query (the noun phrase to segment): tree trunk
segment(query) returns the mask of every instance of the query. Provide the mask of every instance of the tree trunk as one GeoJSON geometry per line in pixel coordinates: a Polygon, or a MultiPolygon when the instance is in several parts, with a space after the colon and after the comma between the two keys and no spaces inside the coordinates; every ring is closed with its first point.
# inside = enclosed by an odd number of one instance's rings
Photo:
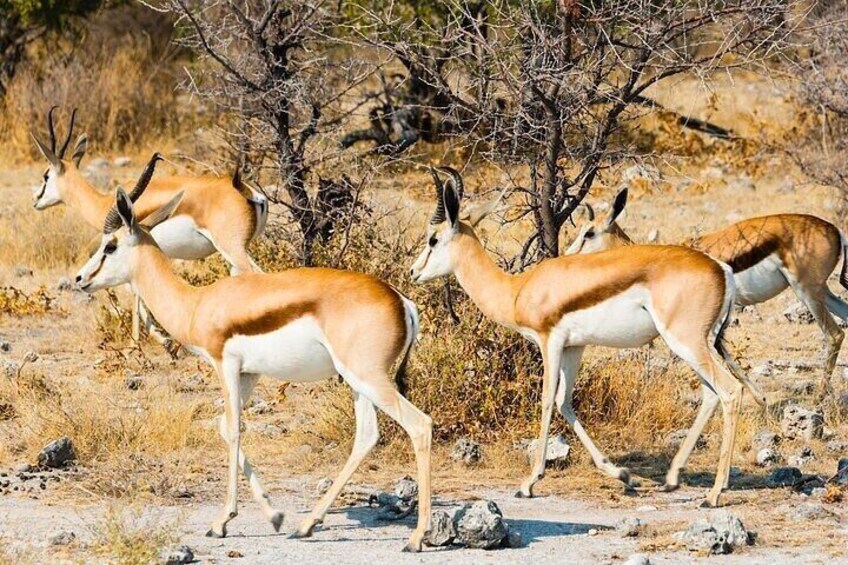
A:
{"type": "Polygon", "coordinates": [[[557,218],[557,187],[559,178],[558,169],[558,161],[562,145],[562,124],[549,112],[546,137],[546,149],[543,167],[539,199],[541,225],[538,226],[540,235],[541,247],[540,245],[541,258],[550,257],[555,257],[559,255],[559,233],[561,225],[557,218]]]}

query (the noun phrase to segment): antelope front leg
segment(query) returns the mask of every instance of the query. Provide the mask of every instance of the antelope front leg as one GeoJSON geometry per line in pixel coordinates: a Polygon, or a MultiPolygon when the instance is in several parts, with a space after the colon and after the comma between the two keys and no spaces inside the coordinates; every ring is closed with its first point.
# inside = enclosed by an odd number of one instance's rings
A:
{"type": "Polygon", "coordinates": [[[544,369],[542,399],[542,415],[539,442],[535,456],[535,463],[530,475],[521,485],[515,497],[522,498],[533,498],[532,488],[544,476],[546,463],[546,453],[547,443],[557,387],[560,362],[562,351],[561,346],[547,348],[547,342],[543,342],[542,346],[544,369]]]}
{"type": "Polygon", "coordinates": [[[240,443],[240,416],[241,410],[240,387],[240,362],[235,359],[225,358],[219,365],[218,369],[224,389],[225,397],[225,416],[228,429],[226,439],[229,449],[228,488],[226,503],[219,516],[213,523],[211,529],[206,533],[207,537],[226,537],[226,524],[237,516],[237,497],[240,443]]]}
{"type": "Polygon", "coordinates": [[[679,486],[679,480],[680,472],[685,466],[706,424],[718,405],[719,396],[706,386],[702,384],[702,398],[700,408],[695,420],[687,435],[673,459],[669,469],[667,473],[663,490],[668,491],[676,490],[679,486]]]}

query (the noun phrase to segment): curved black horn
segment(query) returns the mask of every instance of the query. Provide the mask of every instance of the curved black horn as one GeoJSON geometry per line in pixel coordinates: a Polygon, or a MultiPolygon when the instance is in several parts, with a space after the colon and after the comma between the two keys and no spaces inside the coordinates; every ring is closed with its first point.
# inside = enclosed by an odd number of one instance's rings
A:
{"type": "MultiPolygon", "coordinates": [[[[156,152],[152,156],[138,180],[133,190],[129,193],[129,197],[132,202],[136,202],[147,187],[154,173],[156,164],[162,157],[160,153],[156,152]]],[[[118,214],[117,207],[113,206],[110,210],[105,218],[103,232],[107,234],[115,232],[122,226],[122,222],[118,214]]]]}
{"type": "Polygon", "coordinates": [[[75,123],[75,117],[77,112],[77,108],[73,108],[70,120],[69,127],[66,137],[62,146],[57,154],[60,159],[63,159],[68,146],[70,142],[72,136],[75,123]]]}
{"type": "Polygon", "coordinates": [[[56,151],[56,140],[53,117],[53,113],[59,108],[56,104],[49,109],[47,118],[48,126],[48,131],[50,143],[50,150],[55,153],[56,151]]]}
{"type": "Polygon", "coordinates": [[[453,183],[455,189],[461,202],[464,194],[464,184],[461,175],[458,171],[451,167],[443,166],[445,167],[439,167],[439,169],[447,174],[451,177],[450,179],[453,183]]]}
{"type": "Polygon", "coordinates": [[[435,169],[430,165],[429,170],[434,180],[436,191],[436,198],[437,204],[436,209],[430,220],[431,225],[438,225],[446,220],[446,214],[443,196],[443,184],[435,169]]]}

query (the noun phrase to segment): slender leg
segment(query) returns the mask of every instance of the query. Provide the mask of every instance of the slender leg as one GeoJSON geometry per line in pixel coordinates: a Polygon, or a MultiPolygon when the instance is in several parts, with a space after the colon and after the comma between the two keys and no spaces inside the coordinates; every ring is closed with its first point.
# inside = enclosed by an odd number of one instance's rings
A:
{"type": "Polygon", "coordinates": [[[610,476],[630,485],[630,473],[628,469],[615,466],[596,446],[578,419],[573,409],[573,391],[584,347],[571,347],[564,350],[560,366],[559,386],[556,398],[558,409],[565,418],[591,456],[595,465],[610,476]]]}
{"type": "MultiPolygon", "coordinates": [[[[830,291],[826,288],[806,288],[796,281],[788,277],[791,285],[799,299],[809,310],[815,319],[824,335],[823,348],[824,365],[820,390],[821,397],[832,391],[830,380],[835,367],[842,342],[844,338],[844,331],[838,326],[829,313],[826,304],[830,291]]],[[[830,303],[835,306],[835,302],[831,298],[830,303]]]]}
{"type": "MultiPolygon", "coordinates": [[[[258,503],[264,515],[271,523],[277,533],[282,525],[284,514],[273,508],[270,502],[270,498],[262,486],[258,476],[257,476],[242,449],[240,448],[238,454],[239,466],[248,482],[255,501],[258,503]]],[[[240,398],[242,407],[247,403],[260,376],[251,374],[241,376],[240,387],[240,398]]],[[[219,432],[223,440],[228,443],[227,419],[223,416],[218,418],[219,432]]]]}
{"type": "Polygon", "coordinates": [[[736,438],[736,430],[741,411],[743,386],[718,362],[717,357],[713,357],[712,370],[717,384],[718,394],[721,401],[723,413],[723,434],[719,462],[714,485],[707,497],[707,504],[714,507],[719,506],[719,501],[722,490],[728,487],[729,482],[730,466],[736,438]]]}
{"type": "Polygon", "coordinates": [[[356,434],[352,451],[346,463],[336,479],[308,517],[302,522],[294,537],[310,537],[316,524],[322,523],[327,511],[361,463],[377,443],[379,436],[379,431],[376,411],[374,406],[368,398],[354,391],[354,395],[356,422],[356,434]]]}
{"type": "Polygon", "coordinates": [[[679,476],[681,471],[685,466],[706,424],[714,412],[719,403],[719,397],[712,389],[702,384],[702,399],[698,414],[684,441],[673,459],[666,476],[664,490],[671,491],[676,490],[679,486],[679,476]]]}
{"type": "Polygon", "coordinates": [[[240,363],[237,359],[229,358],[224,358],[218,367],[224,389],[227,430],[227,440],[229,448],[228,489],[226,502],[219,516],[214,522],[207,535],[209,537],[226,537],[226,524],[237,516],[237,501],[240,440],[240,420],[241,410],[240,387],[240,363]]]}
{"type": "Polygon", "coordinates": [[[562,352],[562,344],[551,344],[551,339],[544,339],[541,345],[544,367],[542,401],[542,415],[538,447],[536,452],[534,466],[529,476],[521,485],[515,497],[524,498],[531,498],[533,486],[544,476],[546,461],[546,451],[549,432],[558,381],[558,377],[562,352]]]}
{"type": "MultiPolygon", "coordinates": [[[[431,513],[431,479],[430,468],[432,437],[432,419],[416,407],[398,392],[387,373],[377,374],[371,373],[365,378],[359,376],[366,374],[366,370],[359,371],[356,367],[357,363],[346,364],[336,361],[336,369],[354,391],[365,397],[402,427],[410,437],[416,457],[419,494],[417,527],[412,534],[404,551],[413,552],[421,552],[424,536],[430,527],[431,513]]],[[[332,488],[337,488],[338,478],[332,488]]]]}

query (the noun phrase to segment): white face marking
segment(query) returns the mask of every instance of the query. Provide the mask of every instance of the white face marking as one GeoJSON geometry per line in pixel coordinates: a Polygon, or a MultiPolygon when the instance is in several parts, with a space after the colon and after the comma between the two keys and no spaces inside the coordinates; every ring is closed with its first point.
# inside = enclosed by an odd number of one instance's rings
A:
{"type": "Polygon", "coordinates": [[[76,277],[76,283],[81,290],[91,293],[104,288],[110,288],[130,282],[131,263],[137,238],[128,234],[127,229],[123,228],[116,233],[103,235],[98,249],[80,270],[76,277]]]}
{"type": "Polygon", "coordinates": [[[421,283],[448,275],[454,271],[453,259],[450,252],[450,245],[457,232],[445,222],[445,227],[438,229],[432,226],[428,226],[427,233],[427,241],[423,250],[411,267],[411,276],[414,283],[421,283]]]}
{"type": "Polygon", "coordinates": [[[35,198],[34,207],[37,210],[43,210],[52,206],[62,203],[63,201],[59,193],[57,180],[58,174],[52,167],[48,167],[43,176],[41,184],[34,194],[35,198]]]}
{"type": "Polygon", "coordinates": [[[330,353],[325,344],[327,340],[314,318],[310,316],[304,316],[268,333],[257,335],[235,335],[228,340],[224,347],[223,356],[239,359],[242,373],[263,374],[287,381],[298,382],[306,382],[325,379],[335,375],[337,371],[330,353]]]}
{"type": "Polygon", "coordinates": [[[611,240],[613,236],[608,231],[610,226],[600,225],[590,222],[582,226],[576,238],[566,251],[566,255],[595,253],[609,249],[614,246],[611,240]]]}

